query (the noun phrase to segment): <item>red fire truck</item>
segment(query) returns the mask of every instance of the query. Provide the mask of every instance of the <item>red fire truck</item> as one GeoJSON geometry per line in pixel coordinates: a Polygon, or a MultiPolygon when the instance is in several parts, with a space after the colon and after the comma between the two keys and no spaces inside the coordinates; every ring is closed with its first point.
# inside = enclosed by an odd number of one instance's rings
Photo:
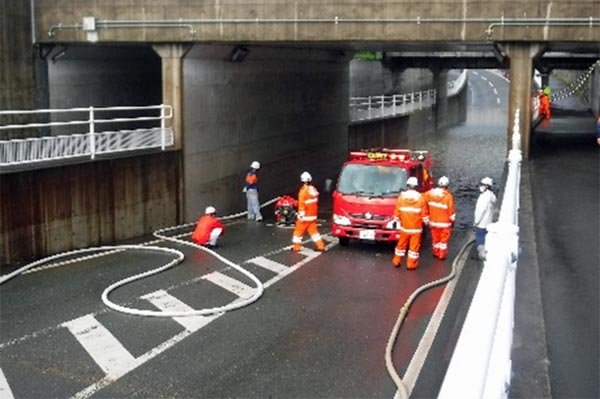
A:
{"type": "Polygon", "coordinates": [[[399,237],[399,232],[396,225],[393,221],[393,213],[397,197],[402,190],[406,189],[406,181],[408,177],[415,176],[419,183],[419,191],[423,192],[429,190],[433,185],[433,177],[431,171],[433,164],[428,151],[417,151],[402,149],[385,149],[353,151],[349,153],[349,159],[342,167],[333,196],[333,218],[332,231],[333,235],[339,238],[340,245],[345,246],[353,239],[371,241],[397,241],[399,237]]]}

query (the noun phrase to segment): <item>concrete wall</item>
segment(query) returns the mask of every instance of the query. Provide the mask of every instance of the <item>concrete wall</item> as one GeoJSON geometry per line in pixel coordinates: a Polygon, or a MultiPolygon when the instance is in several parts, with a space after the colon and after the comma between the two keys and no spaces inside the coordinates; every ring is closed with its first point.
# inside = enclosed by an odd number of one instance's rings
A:
{"type": "MultiPolygon", "coordinates": [[[[348,127],[348,150],[379,147],[413,148],[415,143],[423,141],[416,138],[422,135],[436,134],[435,108],[430,108],[401,117],[353,124],[348,127]]],[[[466,118],[466,110],[467,84],[459,94],[448,98],[448,111],[445,115],[443,125],[449,126],[464,122],[466,118]]]]}
{"type": "Polygon", "coordinates": [[[179,152],[170,152],[130,158],[97,162],[2,175],[0,182],[0,266],[37,258],[64,251],[114,242],[147,234],[160,227],[175,225],[178,219],[178,178],[179,152]]]}
{"type": "MultiPolygon", "coordinates": [[[[34,58],[34,50],[32,46],[30,4],[25,1],[0,0],[0,110],[29,109],[34,108],[35,101],[34,58]]],[[[23,137],[29,132],[17,131],[0,131],[0,140],[23,137]]],[[[8,123],[26,122],[26,119],[13,117],[0,117],[8,123]]]]}
{"type": "Polygon", "coordinates": [[[350,92],[352,97],[359,97],[408,93],[436,88],[433,85],[433,74],[427,69],[407,68],[407,69],[396,67],[402,62],[391,65],[385,64],[380,61],[374,61],[352,60],[350,63],[350,92]]]}
{"type": "MultiPolygon", "coordinates": [[[[187,0],[106,0],[100,1],[78,0],[35,0],[36,38],[40,41],[86,41],[86,34],[80,30],[61,30],[53,38],[47,37],[51,26],[81,24],[83,16],[93,16],[101,20],[171,20],[172,26],[161,29],[140,26],[135,29],[103,29],[99,31],[99,41],[130,41],[175,42],[197,40],[205,42],[317,42],[362,41],[387,42],[391,40],[402,41],[484,41],[489,22],[437,24],[424,22],[417,24],[411,21],[407,23],[345,23],[343,19],[409,18],[415,20],[419,18],[501,18],[547,18],[590,17],[597,8],[597,0],[513,0],[492,2],[481,0],[425,0],[416,2],[410,0],[361,2],[354,0],[323,1],[319,0],[300,0],[292,2],[277,0],[248,1],[236,0],[191,1],[187,0]],[[180,19],[207,19],[225,21],[221,23],[194,24],[190,27],[182,27],[176,22],[180,19]],[[228,23],[228,19],[259,19],[259,23],[228,23]],[[263,19],[287,19],[289,23],[266,23],[263,19]],[[321,18],[331,19],[329,23],[316,23],[321,18]],[[343,20],[338,23],[333,22],[336,16],[343,20]],[[308,24],[301,21],[313,19],[308,24]]],[[[524,26],[495,28],[492,39],[500,41],[537,41],[574,39],[592,42],[600,42],[600,27],[524,26]]]]}
{"type": "Polygon", "coordinates": [[[241,192],[246,171],[253,160],[261,161],[260,182],[260,195],[263,202],[277,195],[298,191],[300,172],[310,170],[316,183],[335,174],[346,155],[349,87],[348,78],[348,60],[338,54],[324,51],[250,47],[247,57],[241,62],[230,62],[232,47],[197,45],[184,58],[184,123],[185,127],[184,148],[185,220],[194,220],[207,205],[213,205],[224,214],[245,210],[245,197],[241,192]]]}

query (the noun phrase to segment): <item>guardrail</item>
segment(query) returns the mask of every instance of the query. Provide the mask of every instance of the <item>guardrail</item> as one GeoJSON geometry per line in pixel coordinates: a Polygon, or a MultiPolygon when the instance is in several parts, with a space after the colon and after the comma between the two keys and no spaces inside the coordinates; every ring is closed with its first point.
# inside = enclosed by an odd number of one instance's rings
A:
{"type": "Polygon", "coordinates": [[[511,348],[513,336],[515,281],[518,253],[519,230],[518,225],[519,195],[522,156],[520,148],[521,137],[519,129],[519,111],[516,111],[512,143],[508,158],[508,171],[499,218],[497,222],[488,226],[485,248],[487,253],[482,273],[441,388],[438,398],[507,398],[511,375],[511,348]]]}
{"type": "Polygon", "coordinates": [[[35,123],[0,124],[0,131],[45,128],[73,128],[86,127],[84,133],[62,134],[0,141],[0,168],[80,158],[94,159],[98,155],[118,153],[156,148],[164,149],[174,144],[174,137],[172,127],[166,127],[166,120],[173,118],[172,107],[168,105],[157,105],[155,106],[132,106],[94,107],[63,109],[0,111],[0,118],[5,117],[24,118],[22,117],[43,115],[55,119],[65,117],[72,120],[35,123]],[[109,113],[113,115],[122,115],[123,113],[140,112],[144,113],[149,111],[154,112],[158,111],[158,115],[112,117],[108,118],[98,118],[98,113],[109,113]],[[130,125],[159,124],[157,126],[129,129],[113,129],[130,125]],[[83,113],[87,115],[87,119],[72,119],[83,113]],[[101,126],[108,127],[109,130],[101,131],[101,126]]]}
{"type": "MultiPolygon", "coordinates": [[[[436,104],[437,96],[437,92],[434,88],[429,90],[402,94],[369,96],[367,97],[350,97],[350,118],[351,122],[355,122],[359,121],[406,115],[423,109],[431,107],[436,104]]],[[[456,80],[448,82],[448,97],[458,94],[466,82],[466,70],[463,71],[456,80]]]]}

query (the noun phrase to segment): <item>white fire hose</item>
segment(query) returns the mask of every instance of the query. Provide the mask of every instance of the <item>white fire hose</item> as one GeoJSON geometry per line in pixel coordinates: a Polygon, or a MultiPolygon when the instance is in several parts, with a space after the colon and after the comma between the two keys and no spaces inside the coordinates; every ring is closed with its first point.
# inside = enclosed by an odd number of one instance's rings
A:
{"type": "Polygon", "coordinates": [[[427,283],[414,290],[402,307],[386,346],[385,360],[388,373],[398,389],[399,399],[409,399],[409,393],[405,383],[399,375],[393,364],[392,355],[394,345],[397,339],[400,328],[408,312],[411,305],[418,295],[431,288],[449,281],[455,277],[456,273],[457,264],[468,247],[475,241],[471,237],[463,246],[455,258],[452,264],[452,270],[447,276],[427,283]]]}
{"type": "MultiPolygon", "coordinates": [[[[195,225],[195,222],[154,231],[153,235],[161,240],[169,241],[184,245],[191,246],[206,252],[250,278],[256,285],[256,292],[249,298],[222,306],[183,312],[169,311],[157,311],[133,308],[119,305],[111,301],[108,297],[112,291],[131,282],[162,272],[182,262],[185,257],[181,251],[172,248],[142,245],[125,245],[92,247],[70,251],[50,256],[28,264],[10,273],[0,277],[0,285],[13,278],[29,270],[55,260],[70,256],[93,252],[113,253],[125,250],[139,250],[165,253],[176,256],[173,260],[157,268],[123,279],[112,284],[103,291],[101,298],[105,305],[117,311],[133,315],[156,317],[176,317],[218,314],[247,306],[257,300],[264,291],[264,286],[257,277],[239,265],[225,258],[214,251],[189,241],[180,240],[174,236],[165,236],[165,232],[171,231],[195,225]]],[[[220,218],[224,220],[233,219],[246,215],[247,211],[220,218]]],[[[280,199],[277,197],[262,204],[261,208],[269,205],[280,199]]],[[[67,263],[90,258],[90,256],[69,260],[67,263]]]]}

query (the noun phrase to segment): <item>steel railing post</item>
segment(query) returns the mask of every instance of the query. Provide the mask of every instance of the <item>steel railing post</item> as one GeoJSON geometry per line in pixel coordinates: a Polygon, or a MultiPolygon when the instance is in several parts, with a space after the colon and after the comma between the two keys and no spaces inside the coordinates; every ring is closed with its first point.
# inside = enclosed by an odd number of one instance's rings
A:
{"type": "Polygon", "coordinates": [[[165,144],[166,140],[165,133],[165,106],[166,105],[162,104],[160,109],[161,127],[161,150],[165,151],[165,144]]]}
{"type": "Polygon", "coordinates": [[[392,104],[393,112],[392,110],[394,117],[396,114],[396,97],[395,93],[392,97],[392,104]]]}
{"type": "Polygon", "coordinates": [[[89,135],[90,145],[91,159],[95,159],[95,134],[94,115],[94,111],[92,106],[90,106],[89,109],[89,135]]]}
{"type": "Polygon", "coordinates": [[[385,98],[383,94],[381,97],[381,108],[380,106],[381,112],[381,117],[382,119],[385,115],[385,98]]]}
{"type": "Polygon", "coordinates": [[[368,117],[370,120],[371,116],[371,96],[369,96],[368,99],[368,117]]]}

